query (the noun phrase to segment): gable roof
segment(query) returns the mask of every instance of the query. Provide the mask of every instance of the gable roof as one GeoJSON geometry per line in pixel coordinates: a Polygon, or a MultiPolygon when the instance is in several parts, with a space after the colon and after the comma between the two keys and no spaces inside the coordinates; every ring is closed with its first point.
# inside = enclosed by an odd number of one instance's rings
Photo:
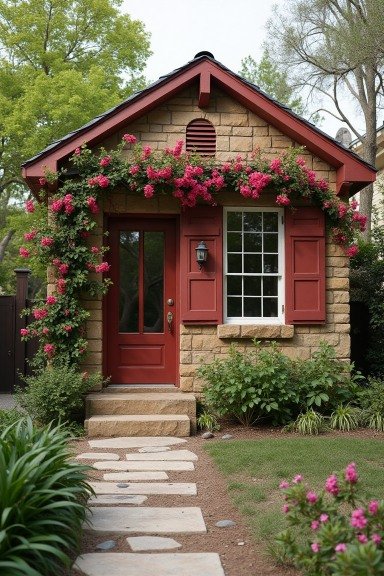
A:
{"type": "Polygon", "coordinates": [[[209,104],[213,80],[225,92],[265,121],[336,169],[337,177],[337,193],[348,193],[352,195],[374,181],[376,169],[332,138],[269,96],[257,86],[252,84],[230,70],[213,58],[212,54],[202,52],[185,65],[164,76],[143,90],[132,95],[121,103],[95,118],[83,126],[50,145],[22,165],[22,174],[31,190],[36,192],[40,189],[39,178],[43,176],[45,169],[55,172],[63,161],[73,154],[74,149],[86,142],[90,148],[96,146],[108,136],[160,105],[194,82],[198,82],[199,89],[198,102],[200,108],[205,109],[209,104]]]}

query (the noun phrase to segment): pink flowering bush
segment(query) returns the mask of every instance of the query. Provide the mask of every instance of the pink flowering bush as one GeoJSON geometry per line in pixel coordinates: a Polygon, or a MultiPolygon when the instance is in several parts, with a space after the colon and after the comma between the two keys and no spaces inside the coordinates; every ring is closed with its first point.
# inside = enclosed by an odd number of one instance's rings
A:
{"type": "MultiPolygon", "coordinates": [[[[344,203],[330,190],[327,182],[316,179],[316,174],[308,168],[297,150],[291,150],[272,160],[264,158],[258,151],[248,161],[240,156],[222,164],[216,164],[213,158],[208,159],[182,152],[183,142],[178,142],[173,149],[154,151],[148,146],[137,145],[135,135],[125,134],[116,150],[100,150],[95,154],[84,145],[75,149],[71,161],[77,178],[67,178],[65,170],[58,174],[48,173],[40,180],[42,208],[47,204],[44,224],[37,230],[35,226],[23,236],[27,246],[20,247],[20,254],[23,259],[34,258],[54,272],[54,304],[37,304],[35,308],[43,312],[35,314],[35,309],[30,310],[35,319],[30,325],[28,334],[22,334],[23,340],[38,336],[40,345],[36,363],[78,363],[86,350],[87,342],[84,326],[89,313],[81,306],[80,294],[86,292],[104,294],[110,281],[101,275],[108,273],[110,265],[104,258],[106,247],[90,246],[89,237],[95,228],[97,215],[101,212],[104,199],[116,188],[123,189],[132,194],[140,195],[150,201],[161,195],[172,195],[184,209],[200,203],[216,205],[224,191],[231,191],[256,202],[266,193],[272,194],[276,205],[289,207],[302,200],[319,207],[325,212],[335,241],[342,246],[348,255],[355,255],[357,248],[354,242],[354,233],[365,228],[365,218],[357,210],[357,206],[344,203]],[[60,187],[54,186],[60,178],[60,187]],[[124,151],[129,150],[129,160],[124,151]]],[[[36,202],[28,200],[25,207],[32,214],[36,208],[36,202]]]]}
{"type": "Polygon", "coordinates": [[[296,476],[291,482],[281,481],[280,488],[284,494],[285,501],[282,509],[289,527],[276,538],[277,545],[280,556],[302,570],[306,574],[313,576],[363,576],[384,574],[384,501],[362,499],[359,495],[359,478],[356,463],[349,463],[343,473],[333,474],[326,479],[323,490],[317,492],[309,489],[301,476],[296,476]]]}

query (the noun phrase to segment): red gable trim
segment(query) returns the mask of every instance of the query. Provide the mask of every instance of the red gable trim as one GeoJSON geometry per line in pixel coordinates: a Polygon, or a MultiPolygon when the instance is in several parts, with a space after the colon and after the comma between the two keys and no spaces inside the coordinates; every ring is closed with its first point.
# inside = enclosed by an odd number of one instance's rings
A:
{"type": "Polygon", "coordinates": [[[38,178],[42,176],[45,168],[55,172],[60,162],[73,153],[74,149],[86,141],[89,147],[93,147],[109,135],[153,109],[195,81],[199,80],[199,107],[206,107],[209,103],[212,81],[215,80],[222,89],[247,108],[291,138],[337,170],[337,194],[349,188],[350,183],[354,184],[353,194],[375,180],[375,170],[364,162],[343,148],[280,105],[257,91],[241,79],[212,60],[204,57],[193,61],[141,93],[124,104],[101,117],[91,125],[58,142],[35,158],[25,163],[22,170],[23,176],[32,190],[39,190],[38,178]]]}

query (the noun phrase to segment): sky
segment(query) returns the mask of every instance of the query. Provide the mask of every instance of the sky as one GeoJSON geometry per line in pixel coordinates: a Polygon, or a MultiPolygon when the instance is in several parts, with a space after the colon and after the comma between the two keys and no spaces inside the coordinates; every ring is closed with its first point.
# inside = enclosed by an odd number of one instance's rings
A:
{"type": "MultiPolygon", "coordinates": [[[[200,51],[210,51],[218,61],[237,74],[241,68],[241,60],[250,54],[255,60],[259,60],[262,54],[262,44],[266,36],[265,25],[268,19],[273,16],[274,8],[285,0],[123,0],[122,10],[130,14],[133,19],[141,20],[145,25],[145,30],[151,33],[151,49],[153,54],[148,60],[144,74],[150,82],[189,62],[200,51]]],[[[341,123],[331,118],[325,118],[320,128],[334,137],[341,123]]]]}

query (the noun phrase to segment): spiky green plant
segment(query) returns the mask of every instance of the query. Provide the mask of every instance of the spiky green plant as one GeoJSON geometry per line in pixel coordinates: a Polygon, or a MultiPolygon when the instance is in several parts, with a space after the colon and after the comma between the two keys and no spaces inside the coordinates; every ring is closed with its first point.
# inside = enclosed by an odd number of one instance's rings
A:
{"type": "Polygon", "coordinates": [[[71,561],[70,557],[78,548],[83,523],[86,517],[86,501],[92,491],[86,481],[86,471],[90,468],[69,460],[70,453],[67,446],[68,434],[61,426],[55,427],[35,428],[30,418],[25,418],[6,428],[0,436],[0,570],[1,576],[51,576],[63,567],[68,567],[71,561]]]}
{"type": "Polygon", "coordinates": [[[344,431],[348,431],[356,429],[359,425],[360,419],[360,410],[352,407],[349,404],[345,405],[340,404],[332,413],[330,417],[330,425],[332,429],[336,429],[344,431]]]}
{"type": "Polygon", "coordinates": [[[293,429],[299,433],[303,435],[317,435],[327,430],[327,426],[325,417],[312,409],[310,409],[304,413],[300,414],[295,421],[293,425],[293,429]]]}

